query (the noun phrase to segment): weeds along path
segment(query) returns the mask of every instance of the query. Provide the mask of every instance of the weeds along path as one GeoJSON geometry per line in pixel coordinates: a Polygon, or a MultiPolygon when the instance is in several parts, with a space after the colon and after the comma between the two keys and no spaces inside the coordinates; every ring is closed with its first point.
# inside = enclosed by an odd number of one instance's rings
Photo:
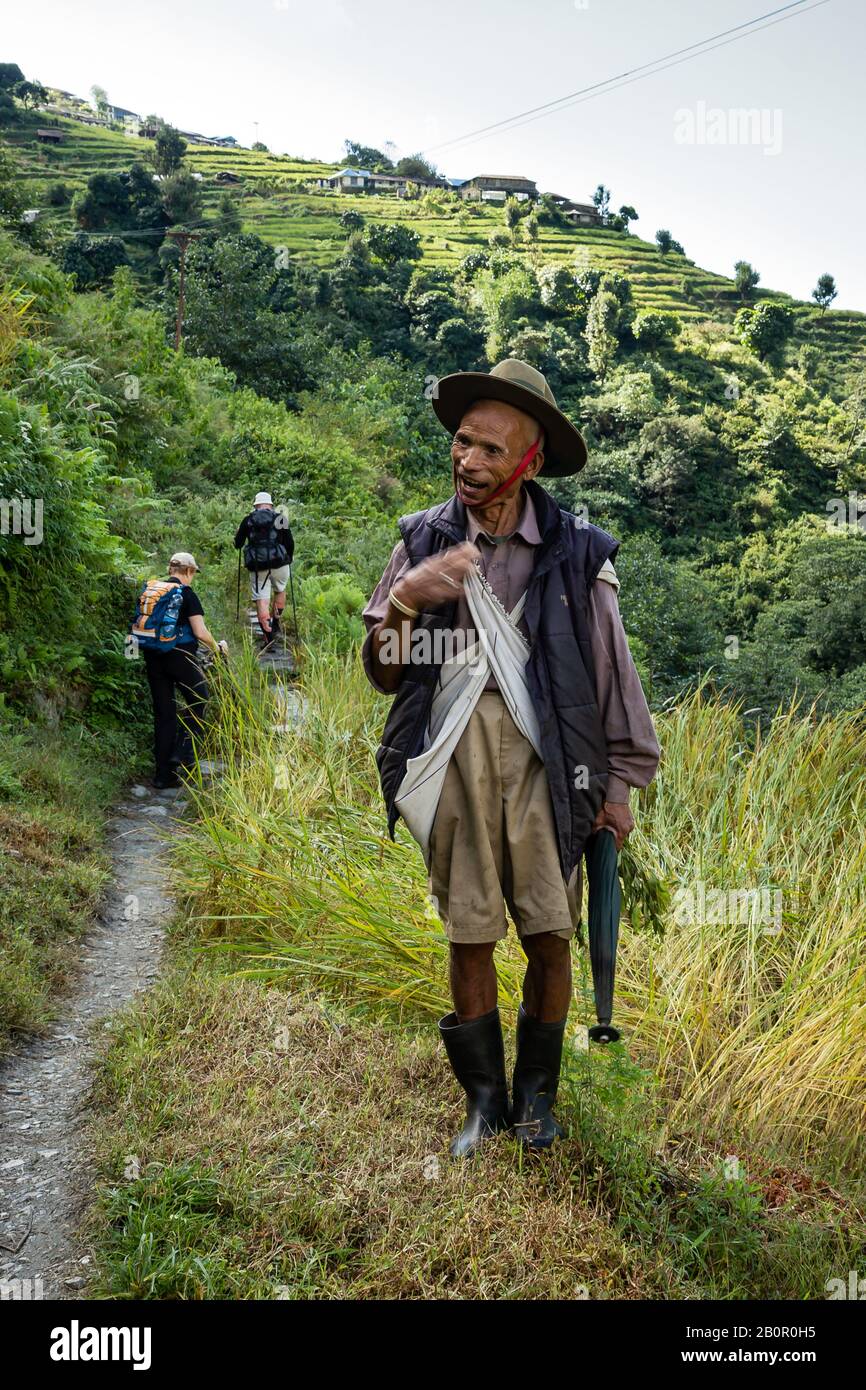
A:
{"type": "Polygon", "coordinates": [[[77,1228],[94,1189],[93,1167],[83,1133],[95,1030],[101,1022],[154,981],[159,969],[164,933],[174,906],[170,892],[167,850],[173,824],[186,800],[175,791],[158,793],[136,785],[106,826],[114,876],[95,928],[80,944],[80,971],[45,1036],[24,1041],[0,1064],[0,1285],[11,1285],[11,1297],[76,1298],[90,1261],[77,1236],[77,1228]]]}

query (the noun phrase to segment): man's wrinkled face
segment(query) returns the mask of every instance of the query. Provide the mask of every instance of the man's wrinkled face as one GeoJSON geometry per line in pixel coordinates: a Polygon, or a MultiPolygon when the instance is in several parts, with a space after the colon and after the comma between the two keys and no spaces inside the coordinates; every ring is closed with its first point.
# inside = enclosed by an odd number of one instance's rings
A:
{"type": "MultiPolygon", "coordinates": [[[[508,404],[492,400],[479,400],[472,404],[463,417],[452,443],[451,453],[454,490],[464,505],[479,506],[506,480],[518,465],[526,452],[542,432],[540,425],[528,414],[508,404]]],[[[534,477],[542,466],[544,453],[541,448],[521,475],[495,502],[506,501],[518,492],[523,482],[534,477]]]]}

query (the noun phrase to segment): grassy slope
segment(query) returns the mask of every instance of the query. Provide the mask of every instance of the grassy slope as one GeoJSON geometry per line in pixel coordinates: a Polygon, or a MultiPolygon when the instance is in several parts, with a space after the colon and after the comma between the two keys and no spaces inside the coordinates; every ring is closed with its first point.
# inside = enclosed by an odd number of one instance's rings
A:
{"type": "MultiPolygon", "coordinates": [[[[175,972],[117,1022],[100,1066],[95,1109],[105,1191],[90,1228],[96,1253],[94,1293],[116,1297],[259,1298],[823,1298],[827,1278],[857,1265],[864,1238],[860,1123],[862,928],[857,915],[857,810],[850,805],[852,727],[790,721],[745,763],[736,717],[716,705],[668,712],[661,728],[666,764],[639,814],[638,853],[682,883],[699,874],[711,883],[801,882],[809,902],[788,912],[779,938],[752,923],[703,928],[669,924],[664,942],[624,929],[616,1014],[627,1030],[624,1044],[585,1052],[578,1041],[588,1016],[584,951],[579,951],[559,1111],[569,1135],[551,1154],[524,1160],[504,1135],[477,1162],[453,1165],[446,1152],[462,1106],[436,1034],[435,1018],[448,1007],[443,936],[426,911],[423,866],[402,830],[392,846],[383,829],[372,756],[384,704],[365,687],[359,670],[310,655],[304,674],[305,716],[298,732],[276,731],[254,674],[236,659],[217,737],[224,779],[197,792],[199,815],[180,848],[177,879],[186,901],[174,935],[175,972]],[[739,1177],[723,1175],[727,1155],[738,1157],[739,1177]],[[838,845],[828,856],[820,834],[838,845]]],[[[512,936],[497,954],[509,1057],[520,959],[512,936]]]]}
{"type": "MultiPolygon", "coordinates": [[[[203,190],[207,215],[214,214],[223,186],[213,180],[219,170],[232,170],[244,180],[230,190],[240,194],[244,228],[310,262],[325,266],[335,263],[344,244],[338,217],[349,207],[361,211],[368,222],[404,222],[420,234],[425,263],[452,267],[471,250],[486,246],[490,231],[505,228],[502,209],[476,204],[472,210],[445,204],[439,216],[423,212],[418,204],[393,198],[301,190],[306,183],[337,166],[247,150],[192,146],[187,157],[191,167],[204,175],[203,190]]],[[[662,256],[654,243],[605,229],[541,229],[535,254],[541,261],[568,260],[581,247],[593,265],[627,274],[632,281],[637,306],[673,311],[683,319],[731,319],[739,304],[732,281],[676,255],[662,256]]],[[[40,205],[47,184],[61,180],[76,192],[94,171],[124,168],[147,152],[151,142],[61,119],[66,141],[59,148],[40,146],[35,137],[36,118],[6,136],[16,149],[31,180],[33,206],[40,205]]],[[[866,349],[866,316],[852,311],[820,311],[813,306],[772,290],[767,296],[793,305],[800,334],[835,359],[849,362],[866,349]]],[[[45,210],[43,215],[60,230],[72,230],[69,208],[45,210]]]]}
{"type": "Polygon", "coordinates": [[[568,1054],[558,1110],[570,1133],[549,1155],[522,1156],[506,1135],[470,1163],[453,1164],[445,1146],[463,1111],[432,1024],[374,1022],[352,1014],[334,998],[185,969],[181,968],[116,1023],[96,1083],[97,1140],[105,1186],[89,1228],[96,1256],[91,1295],[118,1298],[466,1298],[547,1299],[823,1298],[826,1279],[855,1265],[863,1223],[856,1204],[808,1173],[741,1150],[743,1180],[724,1180],[725,1147],[663,1135],[648,1106],[652,1077],[621,1056],[568,1054]]]}
{"type": "Polygon", "coordinates": [[[65,732],[46,726],[32,726],[25,735],[0,729],[0,924],[0,1052],[12,1032],[39,1032],[52,1017],[52,998],[74,967],[78,940],[91,925],[109,869],[101,844],[106,813],[130,767],[129,748],[124,741],[72,727],[65,732]]]}

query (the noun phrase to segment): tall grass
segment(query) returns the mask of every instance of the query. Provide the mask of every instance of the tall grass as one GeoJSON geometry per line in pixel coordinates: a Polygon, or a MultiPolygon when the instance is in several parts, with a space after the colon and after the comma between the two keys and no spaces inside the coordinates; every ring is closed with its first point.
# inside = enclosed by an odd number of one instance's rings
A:
{"type": "MultiPolygon", "coordinates": [[[[750,737],[737,709],[700,691],[657,717],[663,760],[658,777],[636,805],[637,828],[630,843],[631,869],[664,880],[672,891],[663,934],[622,928],[615,1010],[633,1056],[656,1074],[670,1129],[699,1128],[706,1134],[771,1139],[803,1157],[830,1153],[844,1165],[862,1156],[866,1061],[866,915],[862,720],[781,711],[766,733],[750,737]],[[753,900],[723,921],[689,920],[682,893],[697,890],[752,890],[753,900]],[[780,894],[781,913],[765,920],[756,889],[780,894]]],[[[358,659],[308,650],[305,658],[300,722],[283,728],[273,694],[248,657],[222,681],[214,750],[225,766],[221,780],[195,790],[200,814],[181,846],[180,863],[193,921],[204,946],[240,953],[243,972],[277,981],[303,976],[339,989],[360,1008],[441,1012],[449,1008],[446,943],[431,906],[421,856],[401,825],[396,845],[386,835],[373,755],[387,706],[367,685],[358,659]]],[[[518,999],[523,959],[513,935],[497,953],[501,1004],[510,1010],[518,999]]],[[[583,952],[574,1018],[592,1022],[583,952]]]]}

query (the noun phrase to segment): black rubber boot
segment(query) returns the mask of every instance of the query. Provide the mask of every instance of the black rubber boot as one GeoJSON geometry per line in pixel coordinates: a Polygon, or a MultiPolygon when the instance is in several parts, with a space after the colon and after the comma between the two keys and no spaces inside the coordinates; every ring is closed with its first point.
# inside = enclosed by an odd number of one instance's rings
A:
{"type": "Polygon", "coordinates": [[[515,1135],[526,1147],[534,1150],[549,1148],[555,1139],[564,1135],[564,1130],[551,1113],[557,1093],[566,1020],[553,1023],[540,1022],[528,1015],[521,1002],[518,1013],[517,1032],[517,1054],[513,1078],[513,1126],[515,1135]]]}
{"type": "Polygon", "coordinates": [[[487,1139],[510,1125],[502,1030],[498,1007],[479,1018],[460,1024],[455,1013],[448,1014],[439,1021],[439,1029],[452,1068],[467,1097],[467,1113],[464,1128],[449,1146],[453,1157],[464,1157],[471,1154],[487,1139]]]}

